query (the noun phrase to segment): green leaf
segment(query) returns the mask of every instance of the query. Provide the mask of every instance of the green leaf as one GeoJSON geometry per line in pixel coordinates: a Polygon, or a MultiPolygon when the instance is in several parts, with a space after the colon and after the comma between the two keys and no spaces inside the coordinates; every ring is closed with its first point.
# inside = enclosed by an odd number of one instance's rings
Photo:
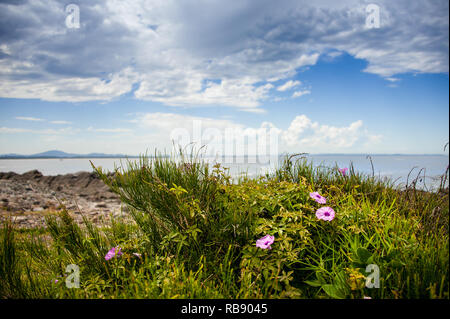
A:
{"type": "Polygon", "coordinates": [[[388,262],[392,261],[394,258],[398,256],[398,251],[395,249],[394,249],[388,253],[383,259],[388,262]]]}
{"type": "Polygon", "coordinates": [[[316,277],[317,279],[321,284],[322,285],[326,284],[326,282],[322,275],[319,271],[316,271],[316,277]]]}
{"type": "Polygon", "coordinates": [[[336,278],[334,284],[334,285],[338,291],[339,291],[341,296],[344,296],[344,298],[350,294],[351,292],[351,290],[347,282],[347,276],[345,272],[344,271],[340,271],[336,276],[336,278]]]}
{"type": "Polygon", "coordinates": [[[366,263],[366,261],[373,255],[365,248],[360,247],[360,248],[357,249],[357,255],[359,259],[361,262],[366,263]]]}
{"type": "Polygon", "coordinates": [[[323,285],[322,287],[327,295],[333,298],[338,299],[344,299],[345,297],[341,290],[340,290],[333,285],[327,284],[328,285],[323,285]]]}
{"type": "Polygon", "coordinates": [[[365,269],[366,267],[366,263],[358,262],[360,261],[354,261],[356,262],[352,262],[351,264],[354,268],[358,268],[365,269]]]}
{"type": "Polygon", "coordinates": [[[305,281],[303,282],[309,285],[309,286],[316,287],[321,287],[322,285],[322,284],[319,280],[316,280],[312,281],[305,281]]]}
{"type": "Polygon", "coordinates": [[[396,259],[394,259],[390,261],[389,265],[394,268],[400,268],[406,265],[402,262],[396,259]]]}

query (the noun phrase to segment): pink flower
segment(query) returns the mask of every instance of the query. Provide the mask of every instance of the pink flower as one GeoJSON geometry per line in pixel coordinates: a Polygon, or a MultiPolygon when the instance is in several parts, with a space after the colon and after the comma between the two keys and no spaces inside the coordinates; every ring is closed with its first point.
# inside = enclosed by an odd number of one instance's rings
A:
{"type": "Polygon", "coordinates": [[[264,249],[271,249],[271,246],[270,246],[274,241],[274,236],[267,235],[261,238],[256,241],[256,247],[258,247],[264,249]]]}
{"type": "Polygon", "coordinates": [[[317,192],[312,192],[311,194],[310,192],[310,197],[316,201],[317,203],[321,204],[325,204],[326,202],[326,198],[322,196],[317,192]]]}
{"type": "Polygon", "coordinates": [[[343,176],[346,176],[348,169],[349,168],[344,167],[346,168],[339,168],[339,170],[343,176]]]}
{"type": "Polygon", "coordinates": [[[105,260],[109,260],[117,255],[118,256],[122,255],[121,248],[119,248],[118,246],[116,247],[111,248],[105,256],[105,260]],[[116,250],[117,248],[117,252],[116,250]]]}
{"type": "Polygon", "coordinates": [[[316,216],[319,220],[320,219],[327,221],[330,221],[334,219],[335,215],[335,214],[334,210],[330,207],[322,207],[316,211],[316,216]]]}
{"type": "Polygon", "coordinates": [[[141,258],[142,255],[139,253],[134,252],[133,255],[139,258],[141,258]]]}

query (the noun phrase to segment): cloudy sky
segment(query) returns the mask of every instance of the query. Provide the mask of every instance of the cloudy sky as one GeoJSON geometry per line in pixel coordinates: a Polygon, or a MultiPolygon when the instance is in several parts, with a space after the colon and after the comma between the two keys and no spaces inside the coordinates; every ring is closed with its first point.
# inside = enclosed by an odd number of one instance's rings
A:
{"type": "Polygon", "coordinates": [[[276,152],[345,153],[441,153],[449,138],[449,0],[306,1],[242,0],[237,1],[193,0],[106,1],[1,0],[0,8],[0,152],[29,154],[55,149],[76,153],[96,152],[138,154],[147,150],[170,148],[174,140],[206,144],[235,143],[239,137],[254,134],[276,134],[276,152]]]}

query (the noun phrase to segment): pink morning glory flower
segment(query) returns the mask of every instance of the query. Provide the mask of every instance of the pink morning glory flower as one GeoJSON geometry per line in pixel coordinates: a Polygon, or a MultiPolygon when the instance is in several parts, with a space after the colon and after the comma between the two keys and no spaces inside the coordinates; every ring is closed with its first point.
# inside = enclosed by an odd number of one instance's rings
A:
{"type": "Polygon", "coordinates": [[[316,216],[319,220],[320,219],[327,221],[330,221],[334,219],[335,215],[335,214],[334,210],[330,207],[322,207],[316,211],[316,216]]]}
{"type": "Polygon", "coordinates": [[[274,241],[274,236],[267,235],[261,238],[256,241],[256,246],[263,249],[271,249],[271,246],[270,246],[274,241]]]}
{"type": "Polygon", "coordinates": [[[343,176],[346,176],[348,169],[349,168],[344,167],[346,168],[339,168],[339,170],[343,176]]]}
{"type": "Polygon", "coordinates": [[[119,248],[118,246],[116,247],[111,248],[105,256],[105,260],[109,260],[117,255],[118,256],[122,255],[121,248],[119,248]]]}
{"type": "Polygon", "coordinates": [[[326,202],[326,198],[322,196],[317,192],[312,192],[311,194],[310,192],[310,197],[316,201],[317,203],[321,204],[325,204],[326,202]]]}

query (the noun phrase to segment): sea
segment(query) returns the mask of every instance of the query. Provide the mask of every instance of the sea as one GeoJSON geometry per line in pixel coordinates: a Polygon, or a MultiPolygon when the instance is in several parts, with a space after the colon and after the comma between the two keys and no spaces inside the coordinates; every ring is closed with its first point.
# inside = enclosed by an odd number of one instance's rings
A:
{"type": "MultiPolygon", "coordinates": [[[[388,178],[397,186],[401,188],[412,182],[417,176],[417,188],[430,190],[439,187],[442,177],[449,165],[449,155],[369,155],[353,155],[331,154],[329,155],[305,155],[305,158],[316,166],[320,166],[325,168],[340,167],[340,168],[353,166],[355,171],[384,179],[388,178]]],[[[139,158],[66,158],[64,159],[0,159],[0,172],[13,172],[21,174],[31,170],[37,170],[46,175],[56,175],[86,171],[92,171],[90,160],[96,166],[101,166],[104,171],[112,171],[116,168],[127,168],[127,161],[139,161],[139,158]]],[[[230,175],[236,179],[244,175],[253,177],[273,172],[275,168],[280,166],[283,157],[279,156],[253,158],[249,157],[205,158],[204,160],[212,165],[219,161],[222,167],[227,167],[230,175]]]]}

